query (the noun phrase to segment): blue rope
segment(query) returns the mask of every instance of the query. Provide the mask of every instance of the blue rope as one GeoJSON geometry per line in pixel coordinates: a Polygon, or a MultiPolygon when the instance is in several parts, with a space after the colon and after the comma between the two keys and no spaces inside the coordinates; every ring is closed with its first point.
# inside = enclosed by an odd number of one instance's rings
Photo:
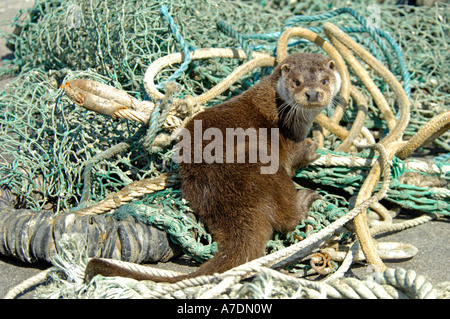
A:
{"type": "MultiPolygon", "coordinates": [[[[180,33],[172,17],[169,13],[167,5],[162,5],[160,8],[160,12],[169,25],[171,31],[177,41],[181,46],[184,57],[184,61],[180,66],[167,80],[167,82],[174,81],[180,77],[188,68],[191,61],[191,57],[189,47],[180,33]]],[[[157,87],[162,90],[164,83],[160,83],[157,87]]]]}
{"type": "Polygon", "coordinates": [[[154,108],[152,112],[148,123],[149,125],[147,132],[143,140],[143,144],[144,148],[149,152],[147,153],[152,153],[151,146],[158,133],[160,132],[163,125],[171,109],[168,104],[170,100],[167,96],[163,100],[158,103],[156,103],[154,108]]]}
{"type": "Polygon", "coordinates": [[[143,146],[147,149],[148,153],[151,153],[151,145],[157,134],[161,128],[160,127],[160,111],[161,109],[159,104],[156,104],[151,114],[151,116],[149,122],[149,127],[143,141],[143,146]]]}
{"type": "Polygon", "coordinates": [[[219,20],[217,23],[218,29],[227,35],[237,40],[237,41],[246,54],[248,60],[252,58],[253,52],[253,50],[251,46],[245,40],[242,35],[222,20],[219,20]]]}

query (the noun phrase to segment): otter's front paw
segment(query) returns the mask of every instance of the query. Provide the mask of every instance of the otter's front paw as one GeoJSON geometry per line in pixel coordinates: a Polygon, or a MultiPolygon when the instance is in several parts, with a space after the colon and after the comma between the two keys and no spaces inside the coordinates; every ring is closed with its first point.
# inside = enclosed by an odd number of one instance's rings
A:
{"type": "Polygon", "coordinates": [[[302,142],[301,157],[300,161],[299,161],[301,166],[303,166],[314,161],[320,157],[320,154],[316,153],[317,149],[319,148],[319,144],[308,137],[307,139],[302,142]]]}
{"type": "Polygon", "coordinates": [[[314,161],[320,157],[320,154],[316,153],[316,152],[318,148],[318,143],[314,141],[310,138],[306,138],[308,139],[305,139],[303,143],[304,143],[305,161],[308,163],[314,161]]]}

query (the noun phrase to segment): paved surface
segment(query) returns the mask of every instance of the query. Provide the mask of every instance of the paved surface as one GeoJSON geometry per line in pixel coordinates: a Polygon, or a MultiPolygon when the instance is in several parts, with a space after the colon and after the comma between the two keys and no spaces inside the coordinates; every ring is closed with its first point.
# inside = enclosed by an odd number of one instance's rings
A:
{"type": "MultiPolygon", "coordinates": [[[[408,261],[393,263],[387,262],[387,267],[400,267],[414,270],[418,273],[426,276],[434,285],[444,281],[450,281],[450,273],[447,267],[450,260],[449,255],[449,250],[450,218],[440,218],[439,220],[433,221],[423,225],[379,238],[378,241],[403,242],[411,244],[417,247],[419,251],[415,257],[408,261]]],[[[28,278],[37,274],[51,265],[43,262],[31,265],[19,261],[13,258],[0,255],[0,298],[2,298],[10,289],[28,278]]],[[[0,0],[0,20],[12,19],[18,9],[30,7],[33,3],[32,1],[18,0],[0,0]]],[[[161,263],[156,266],[163,268],[183,272],[189,272],[193,270],[192,264],[182,258],[176,262],[172,262],[164,264],[161,263]]],[[[348,275],[360,277],[369,274],[368,268],[361,266],[351,270],[348,275]]],[[[0,59],[11,58],[11,52],[4,45],[5,41],[0,38],[0,59]]],[[[0,91],[9,82],[13,79],[11,78],[4,78],[0,80],[0,91]]],[[[20,298],[32,298],[33,293],[31,291],[20,298]]],[[[411,219],[412,215],[403,215],[398,219],[411,219]]]]}

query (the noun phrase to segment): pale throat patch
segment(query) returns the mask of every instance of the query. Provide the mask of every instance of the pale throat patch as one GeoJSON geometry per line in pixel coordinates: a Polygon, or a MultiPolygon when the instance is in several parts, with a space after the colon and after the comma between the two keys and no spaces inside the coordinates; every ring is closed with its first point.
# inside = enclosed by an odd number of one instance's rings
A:
{"type": "Polygon", "coordinates": [[[285,86],[284,81],[285,80],[281,77],[280,77],[277,82],[277,92],[281,99],[285,102],[292,102],[293,98],[292,97],[285,86]]]}

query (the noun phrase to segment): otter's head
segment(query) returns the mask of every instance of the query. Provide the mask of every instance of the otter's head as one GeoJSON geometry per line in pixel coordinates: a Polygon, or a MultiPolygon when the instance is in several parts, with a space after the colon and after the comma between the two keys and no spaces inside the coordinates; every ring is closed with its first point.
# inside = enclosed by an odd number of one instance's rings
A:
{"type": "Polygon", "coordinates": [[[296,113],[289,117],[293,120],[292,116],[301,115],[308,122],[312,121],[326,106],[330,105],[333,99],[337,94],[340,88],[341,80],[334,61],[328,57],[322,55],[309,53],[297,53],[289,56],[279,64],[274,73],[278,75],[277,88],[278,97],[284,102],[280,105],[279,112],[281,117],[285,117],[289,113],[296,113]]]}

